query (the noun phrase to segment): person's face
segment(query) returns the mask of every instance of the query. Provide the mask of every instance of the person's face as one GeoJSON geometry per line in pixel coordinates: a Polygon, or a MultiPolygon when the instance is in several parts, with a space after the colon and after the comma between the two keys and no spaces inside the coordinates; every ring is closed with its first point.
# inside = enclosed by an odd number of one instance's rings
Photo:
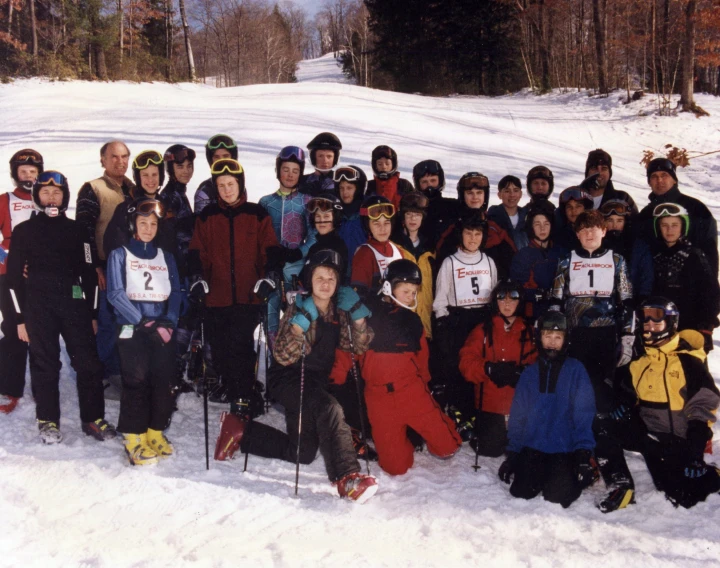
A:
{"type": "Polygon", "coordinates": [[[663,239],[668,246],[672,246],[676,244],[682,236],[683,232],[683,224],[681,219],[677,217],[664,217],[659,220],[659,229],[663,239]]]}
{"type": "Polygon", "coordinates": [[[352,203],[356,190],[355,185],[350,182],[342,180],[339,185],[339,196],[342,202],[346,205],[352,203]]]}
{"type": "Polygon", "coordinates": [[[159,185],[159,167],[152,164],[140,171],[140,179],[142,188],[146,193],[153,194],[157,192],[159,185]]]}
{"type": "Polygon", "coordinates": [[[54,186],[43,186],[38,193],[38,197],[42,206],[45,207],[60,207],[62,203],[63,195],[62,189],[54,186]]]}
{"type": "Polygon", "coordinates": [[[324,212],[317,210],[314,215],[314,222],[317,230],[320,235],[325,235],[329,233],[333,230],[333,211],[326,211],[324,212]]]}
{"type": "Polygon", "coordinates": [[[420,190],[425,191],[429,190],[431,188],[435,188],[439,187],[440,179],[438,175],[434,174],[426,174],[419,179],[419,184],[420,190]]]}
{"type": "Polygon", "coordinates": [[[480,247],[482,242],[483,236],[483,231],[479,229],[463,229],[462,234],[462,244],[463,248],[468,252],[472,253],[477,251],[480,247]]]}
{"type": "Polygon", "coordinates": [[[300,178],[300,165],[293,162],[283,162],[280,168],[280,183],[284,188],[291,189],[297,186],[300,178]]]}
{"type": "Polygon", "coordinates": [[[625,225],[625,217],[618,215],[611,215],[605,219],[607,231],[616,231],[623,232],[625,225]]]}
{"type": "Polygon", "coordinates": [[[549,220],[543,215],[538,215],[533,219],[532,228],[536,238],[541,242],[546,241],[550,237],[551,229],[551,224],[549,220]]]}
{"type": "Polygon", "coordinates": [[[118,178],[122,177],[127,173],[129,162],[129,152],[125,145],[119,142],[114,142],[107,147],[104,154],[101,157],[101,163],[108,175],[118,178]]]}
{"type": "Polygon", "coordinates": [[[544,179],[535,179],[531,181],[530,190],[533,195],[545,196],[549,194],[550,188],[549,182],[544,179]]]}
{"type": "Polygon", "coordinates": [[[463,195],[466,206],[471,209],[480,209],[483,205],[485,201],[485,195],[483,191],[479,189],[470,189],[472,190],[465,191],[463,195]]]}
{"type": "Polygon", "coordinates": [[[544,349],[549,350],[554,350],[558,351],[562,349],[564,341],[565,332],[556,330],[543,330],[541,333],[541,342],[544,349]]]}
{"type": "Polygon", "coordinates": [[[497,193],[504,207],[512,209],[518,206],[518,204],[522,197],[522,190],[517,186],[511,183],[510,183],[497,193]]]}
{"type": "Polygon", "coordinates": [[[600,248],[602,243],[602,240],[606,233],[606,229],[597,227],[586,227],[577,232],[577,236],[583,248],[588,251],[594,251],[600,248]]]}
{"type": "Polygon", "coordinates": [[[391,220],[382,216],[375,220],[370,220],[369,225],[371,234],[374,239],[380,242],[384,242],[389,240],[391,234],[392,226],[391,220]]]}
{"type": "Polygon", "coordinates": [[[158,217],[154,214],[147,216],[138,216],[136,220],[136,238],[142,242],[147,243],[151,242],[156,236],[158,228],[158,217]]]}
{"type": "Polygon", "coordinates": [[[588,168],[588,177],[595,174],[599,174],[597,181],[598,183],[598,189],[604,190],[605,189],[610,178],[610,168],[606,165],[599,165],[599,166],[588,168]]]}
{"type": "Polygon", "coordinates": [[[406,306],[411,307],[415,305],[418,288],[419,288],[417,284],[406,282],[401,282],[396,284],[393,290],[393,295],[398,302],[406,306]]]}
{"type": "Polygon", "coordinates": [[[392,160],[385,157],[380,157],[376,162],[376,170],[380,173],[386,173],[392,171],[392,160]]]}
{"type": "Polygon", "coordinates": [[[39,171],[37,167],[32,165],[20,165],[17,170],[17,175],[19,182],[27,182],[29,181],[34,182],[37,178],[39,174],[39,171]]]}
{"type": "Polygon", "coordinates": [[[335,292],[338,282],[337,273],[333,269],[324,266],[320,266],[313,271],[312,280],[312,295],[314,299],[325,301],[331,299],[335,292]]]}
{"type": "Polygon", "coordinates": [[[240,195],[240,189],[238,181],[234,176],[228,175],[223,175],[218,177],[216,182],[219,196],[226,204],[233,204],[238,200],[240,195]]]}
{"type": "Polygon", "coordinates": [[[412,211],[404,213],[404,224],[407,230],[411,232],[418,231],[422,225],[423,217],[422,213],[412,211]]]}
{"type": "Polygon", "coordinates": [[[232,156],[229,150],[221,147],[215,150],[212,155],[212,164],[222,159],[232,159],[232,156]]]}
{"type": "Polygon", "coordinates": [[[322,150],[316,150],[315,155],[316,169],[321,170],[328,170],[332,169],[334,161],[334,150],[320,149],[322,150]]]}
{"type": "Polygon", "coordinates": [[[499,313],[506,318],[514,317],[519,303],[519,299],[511,299],[508,294],[504,299],[498,299],[497,301],[499,313]]]}
{"type": "Polygon", "coordinates": [[[650,320],[643,322],[643,336],[647,343],[648,344],[659,346],[669,342],[670,338],[658,341],[651,339],[653,333],[661,333],[666,330],[667,325],[665,320],[657,322],[650,320]]]}
{"type": "Polygon", "coordinates": [[[656,171],[651,174],[649,184],[654,195],[662,195],[668,192],[675,185],[675,181],[669,173],[662,171],[656,171]]]}
{"type": "Polygon", "coordinates": [[[565,205],[565,212],[569,223],[574,223],[577,218],[585,209],[583,203],[575,200],[569,200],[565,205]]]}
{"type": "Polygon", "coordinates": [[[179,163],[175,162],[173,166],[175,178],[181,184],[187,185],[190,181],[194,173],[194,164],[192,160],[188,159],[184,161],[179,163]]]}

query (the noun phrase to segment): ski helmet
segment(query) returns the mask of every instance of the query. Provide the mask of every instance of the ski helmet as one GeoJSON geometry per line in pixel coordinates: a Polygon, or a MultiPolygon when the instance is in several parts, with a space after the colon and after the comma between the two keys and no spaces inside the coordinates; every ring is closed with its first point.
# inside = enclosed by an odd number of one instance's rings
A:
{"type": "Polygon", "coordinates": [[[38,211],[43,212],[49,217],[55,217],[67,210],[70,198],[70,192],[67,178],[62,173],[52,170],[48,170],[40,174],[33,185],[32,196],[34,206],[38,211]],[[52,186],[60,188],[63,193],[63,197],[60,206],[43,206],[40,201],[39,194],[42,188],[47,186],[52,186]]]}
{"type": "MultiPolygon", "coordinates": [[[[21,183],[18,179],[18,170],[20,166],[25,165],[35,166],[38,170],[38,174],[43,173],[44,163],[42,155],[38,152],[32,149],[24,149],[15,153],[11,158],[9,162],[10,166],[11,177],[20,188],[21,183]]],[[[32,185],[28,182],[23,182],[24,188],[28,191],[32,190],[32,185]]]]}
{"type": "Polygon", "coordinates": [[[594,205],[593,198],[581,188],[577,186],[573,186],[565,189],[560,193],[559,200],[559,205],[560,215],[567,221],[566,205],[570,201],[576,201],[582,203],[586,211],[593,209],[594,205]]]}
{"type": "Polygon", "coordinates": [[[162,203],[157,199],[147,196],[143,196],[133,200],[127,210],[128,232],[132,238],[137,232],[137,223],[137,216],[148,217],[153,214],[157,215],[158,221],[165,217],[165,209],[162,203]]]}
{"type": "Polygon", "coordinates": [[[667,202],[656,205],[653,211],[653,218],[654,232],[656,237],[660,238],[661,234],[659,228],[659,223],[662,218],[667,217],[678,217],[682,220],[684,229],[683,232],[683,236],[687,237],[689,232],[690,222],[689,212],[683,206],[673,203],[667,202]]]}
{"type": "Polygon", "coordinates": [[[607,166],[609,169],[609,177],[612,178],[612,157],[605,151],[598,148],[588,153],[585,168],[585,178],[589,177],[589,170],[594,167],[603,166],[607,166]]]}
{"type": "Polygon", "coordinates": [[[554,187],[554,177],[552,171],[545,166],[539,165],[530,169],[526,178],[526,188],[528,193],[531,198],[542,199],[548,199],[552,194],[554,187]],[[542,179],[548,182],[549,186],[549,193],[545,196],[537,196],[532,193],[531,188],[531,182],[536,179],[542,179]]]}
{"type": "Polygon", "coordinates": [[[647,299],[641,304],[639,309],[641,322],[643,325],[643,343],[648,346],[652,346],[657,345],[674,336],[677,331],[679,322],[679,311],[675,303],[666,298],[659,296],[655,296],[647,299]],[[644,324],[650,321],[657,323],[664,321],[666,324],[664,329],[660,331],[644,331],[644,324]]]}
{"type": "Polygon", "coordinates": [[[394,149],[386,145],[380,145],[373,150],[371,156],[372,168],[375,176],[381,179],[388,179],[394,175],[397,171],[398,163],[397,155],[394,149]],[[391,159],[392,167],[390,172],[378,172],[377,167],[377,161],[381,158],[391,159]]]}
{"type": "Polygon", "coordinates": [[[206,158],[209,165],[212,165],[214,152],[221,148],[227,149],[233,160],[238,160],[238,149],[236,143],[230,136],[223,134],[216,134],[209,139],[205,146],[206,152],[206,158]]]}
{"type": "Polygon", "coordinates": [[[336,295],[339,290],[341,277],[345,271],[345,263],[342,257],[337,251],[330,249],[323,249],[317,251],[307,258],[302,269],[301,279],[305,289],[312,293],[312,277],[316,268],[323,266],[333,269],[337,274],[338,283],[335,291],[336,295]]]}
{"type": "Polygon", "coordinates": [[[211,174],[214,188],[217,193],[217,179],[224,175],[231,175],[237,179],[240,189],[240,193],[241,197],[246,192],[244,171],[242,166],[237,160],[231,159],[222,159],[211,165],[211,174]]]}
{"type": "Polygon", "coordinates": [[[316,229],[315,213],[319,211],[321,212],[332,211],[333,217],[333,228],[337,229],[341,224],[343,208],[342,203],[338,197],[331,193],[326,192],[310,199],[306,206],[309,216],[310,225],[314,229],[316,229]]]}
{"type": "Polygon", "coordinates": [[[566,352],[568,345],[568,322],[567,318],[562,312],[556,311],[549,311],[539,317],[535,324],[536,338],[536,345],[539,352],[545,355],[546,359],[556,359],[566,352]],[[542,331],[561,331],[565,334],[562,348],[558,350],[552,349],[545,349],[542,344],[542,331]]]}
{"type": "Polygon", "coordinates": [[[491,299],[491,310],[493,314],[500,314],[497,301],[509,297],[514,300],[517,299],[518,303],[513,316],[521,315],[523,308],[523,304],[522,300],[525,292],[522,284],[508,278],[498,282],[492,292],[491,299]]]}
{"type": "Polygon", "coordinates": [[[304,173],[305,165],[305,154],[304,150],[296,146],[286,146],[280,150],[276,158],[275,167],[276,173],[276,177],[280,182],[280,171],[283,163],[290,162],[298,164],[300,168],[300,176],[295,186],[290,189],[295,189],[299,184],[304,173]]]}
{"type": "Polygon", "coordinates": [[[676,183],[678,180],[676,170],[676,165],[669,158],[655,158],[647,165],[647,179],[649,184],[651,176],[654,172],[662,171],[668,173],[674,180],[676,183]]]}
{"type": "Polygon", "coordinates": [[[163,157],[165,164],[167,173],[171,180],[175,180],[175,177],[173,164],[177,163],[181,163],[188,160],[193,163],[196,157],[196,152],[192,149],[182,144],[175,144],[167,148],[163,157]]]}
{"type": "Polygon", "coordinates": [[[316,150],[332,150],[334,153],[333,167],[337,166],[342,145],[339,139],[335,134],[328,132],[322,132],[316,136],[308,143],[307,147],[310,151],[311,164],[317,168],[316,163],[316,150]]]}
{"type": "Polygon", "coordinates": [[[154,150],[144,150],[134,159],[132,165],[133,177],[136,187],[142,191],[144,191],[141,184],[141,171],[153,165],[158,168],[159,176],[159,185],[158,189],[164,185],[165,171],[163,167],[163,156],[154,150]]]}
{"type": "Polygon", "coordinates": [[[415,165],[413,169],[413,180],[416,191],[422,191],[420,188],[420,179],[426,175],[437,175],[439,178],[439,184],[437,188],[429,188],[423,192],[427,194],[431,197],[438,195],[442,192],[445,186],[445,176],[444,171],[440,163],[434,160],[424,160],[415,165]]]}
{"type": "MultiPolygon", "coordinates": [[[[533,227],[533,222],[537,216],[544,216],[549,221],[551,228],[550,234],[551,236],[554,228],[554,221],[555,217],[550,206],[544,200],[537,203],[531,204],[526,216],[525,225],[525,230],[530,240],[536,239],[533,227]]],[[[551,238],[549,237],[541,242],[545,242],[551,238]]]]}
{"type": "Polygon", "coordinates": [[[364,171],[360,168],[353,165],[338,168],[332,176],[335,183],[335,189],[339,197],[340,182],[345,181],[353,184],[356,188],[353,200],[354,201],[363,197],[367,187],[367,177],[364,171]]]}
{"type": "Polygon", "coordinates": [[[392,220],[395,215],[395,207],[387,198],[377,195],[367,197],[363,202],[360,209],[361,223],[367,235],[371,235],[369,224],[370,220],[376,220],[382,217],[392,220]]]}
{"type": "Polygon", "coordinates": [[[411,260],[405,259],[400,259],[392,262],[388,265],[386,273],[384,277],[380,293],[393,299],[395,303],[402,307],[413,310],[417,307],[417,296],[413,306],[407,306],[396,299],[393,293],[395,286],[400,283],[410,283],[421,287],[422,281],[422,274],[417,264],[411,260]]]}
{"type": "Polygon", "coordinates": [[[490,187],[488,178],[484,174],[477,172],[469,172],[462,175],[457,184],[458,199],[462,204],[464,201],[464,193],[473,189],[478,189],[484,192],[484,201],[481,210],[484,211],[487,209],[489,201],[489,191],[490,187]]]}
{"type": "Polygon", "coordinates": [[[424,216],[426,216],[428,211],[429,201],[428,197],[422,193],[417,191],[412,191],[402,196],[400,203],[400,212],[401,218],[405,213],[412,212],[420,213],[424,216]]]}

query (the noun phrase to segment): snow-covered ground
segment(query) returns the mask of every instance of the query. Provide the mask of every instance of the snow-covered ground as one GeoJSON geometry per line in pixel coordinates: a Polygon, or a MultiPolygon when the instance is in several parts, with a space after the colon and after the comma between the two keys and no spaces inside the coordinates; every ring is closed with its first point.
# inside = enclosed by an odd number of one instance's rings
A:
{"type": "MultiPolygon", "coordinates": [[[[373,466],[381,487],[377,495],[363,507],[341,501],[327,481],[321,458],[301,470],[299,499],[293,498],[294,465],[250,456],[248,471],[242,474],[242,459],[205,468],[201,400],[184,394],[168,434],[178,454],[151,469],[130,468],[118,441],[100,444],[81,434],[72,370],[64,354],[61,387],[63,444],[46,448],[38,441],[30,389],[13,415],[0,416],[0,566],[85,567],[152,566],[522,566],[720,566],[720,496],[713,496],[690,511],[674,509],[653,487],[640,456],[629,459],[637,484],[637,505],[605,516],[593,504],[604,491],[600,483],[567,510],[538,499],[529,502],[513,499],[496,475],[501,459],[481,458],[479,472],[472,471],[473,455],[468,446],[447,463],[417,453],[415,467],[404,477],[391,478],[373,466]]],[[[600,146],[614,155],[614,182],[644,206],[648,190],[640,161],[644,148],[659,151],[666,142],[702,152],[720,148],[720,99],[700,95],[697,102],[712,114],[711,118],[642,116],[654,107],[650,99],[623,106],[617,94],[603,100],[572,92],[538,97],[525,93],[499,98],[434,98],[383,92],[336,83],[302,82],[298,84],[219,89],[198,85],[23,81],[0,86],[0,162],[5,163],[16,149],[31,146],[43,152],[47,166],[68,174],[74,194],[83,182],[100,174],[98,147],[109,138],[125,139],[133,153],[181,142],[199,150],[192,190],[210,174],[201,149],[210,135],[223,131],[236,137],[252,200],[275,190],[274,157],[282,145],[304,145],[319,131],[334,131],[344,143],[341,163],[359,165],[369,172],[370,150],[380,143],[395,147],[406,178],[416,161],[437,158],[447,171],[449,196],[462,172],[480,169],[495,184],[505,173],[524,177],[529,167],[544,163],[554,170],[556,191],[581,180],[587,151],[600,146]]],[[[719,213],[720,154],[699,159],[679,173],[681,187],[719,213]]],[[[329,59],[303,64],[298,78],[338,77],[329,59]]],[[[211,441],[217,436],[220,407],[211,407],[211,441]]],[[[710,368],[720,377],[720,354],[717,349],[710,358],[710,368]]],[[[118,403],[109,402],[107,418],[117,421],[118,403]]],[[[283,418],[275,412],[268,419],[281,426],[283,418]]]]}
{"type": "Polygon", "coordinates": [[[342,74],[342,67],[335,57],[333,53],[329,53],[316,59],[300,61],[296,74],[297,82],[345,83],[351,84],[353,82],[342,74]]]}

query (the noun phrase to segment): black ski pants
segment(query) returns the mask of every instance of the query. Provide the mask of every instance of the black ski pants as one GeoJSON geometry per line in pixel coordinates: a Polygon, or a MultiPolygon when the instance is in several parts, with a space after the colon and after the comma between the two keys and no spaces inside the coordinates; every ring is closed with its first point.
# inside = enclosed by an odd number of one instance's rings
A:
{"type": "Polygon", "coordinates": [[[570,331],[569,356],[577,359],[585,366],[591,381],[595,396],[597,413],[608,413],[612,408],[615,401],[613,386],[617,359],[616,348],[617,341],[615,326],[605,326],[603,327],[576,327],[570,331]]]}
{"type": "Polygon", "coordinates": [[[508,442],[505,415],[482,411],[477,411],[475,423],[475,440],[471,443],[479,455],[493,457],[499,457],[504,454],[508,442]]]}
{"type": "Polygon", "coordinates": [[[8,287],[5,275],[0,275],[0,311],[2,315],[2,322],[0,326],[3,336],[0,340],[0,394],[8,395],[17,398],[23,397],[25,383],[26,363],[29,349],[28,344],[18,338],[16,313],[8,287]]]}
{"type": "Polygon", "coordinates": [[[133,434],[142,434],[150,428],[156,430],[163,430],[168,427],[174,406],[174,400],[171,390],[176,371],[176,344],[174,338],[166,344],[162,344],[156,332],[136,331],[131,338],[117,340],[123,386],[121,398],[118,431],[133,434]]]}
{"type": "Polygon", "coordinates": [[[559,503],[564,508],[569,507],[582,493],[575,474],[574,461],[572,454],[565,453],[555,454],[549,454],[528,448],[524,448],[519,454],[514,476],[510,491],[513,496],[526,499],[532,499],[542,492],[544,499],[553,503],[559,503]]]}
{"type": "Polygon", "coordinates": [[[36,404],[36,415],[38,420],[59,422],[60,418],[59,377],[61,366],[60,335],[63,337],[72,368],[76,371],[81,422],[91,422],[104,417],[103,376],[103,366],[98,357],[95,337],[92,327],[92,315],[85,301],[35,294],[28,298],[25,320],[30,342],[31,387],[36,404]]]}

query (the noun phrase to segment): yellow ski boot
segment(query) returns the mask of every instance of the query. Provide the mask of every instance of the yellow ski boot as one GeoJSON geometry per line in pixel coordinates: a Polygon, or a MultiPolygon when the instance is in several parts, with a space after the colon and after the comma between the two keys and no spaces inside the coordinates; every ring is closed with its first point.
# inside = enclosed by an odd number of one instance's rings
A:
{"type": "Polygon", "coordinates": [[[163,431],[148,429],[146,436],[148,446],[156,453],[158,457],[162,458],[171,456],[174,452],[173,444],[164,436],[163,431]]]}
{"type": "Polygon", "coordinates": [[[158,463],[158,454],[148,445],[146,433],[141,434],[124,434],[124,447],[131,465],[151,465],[158,463]]]}

